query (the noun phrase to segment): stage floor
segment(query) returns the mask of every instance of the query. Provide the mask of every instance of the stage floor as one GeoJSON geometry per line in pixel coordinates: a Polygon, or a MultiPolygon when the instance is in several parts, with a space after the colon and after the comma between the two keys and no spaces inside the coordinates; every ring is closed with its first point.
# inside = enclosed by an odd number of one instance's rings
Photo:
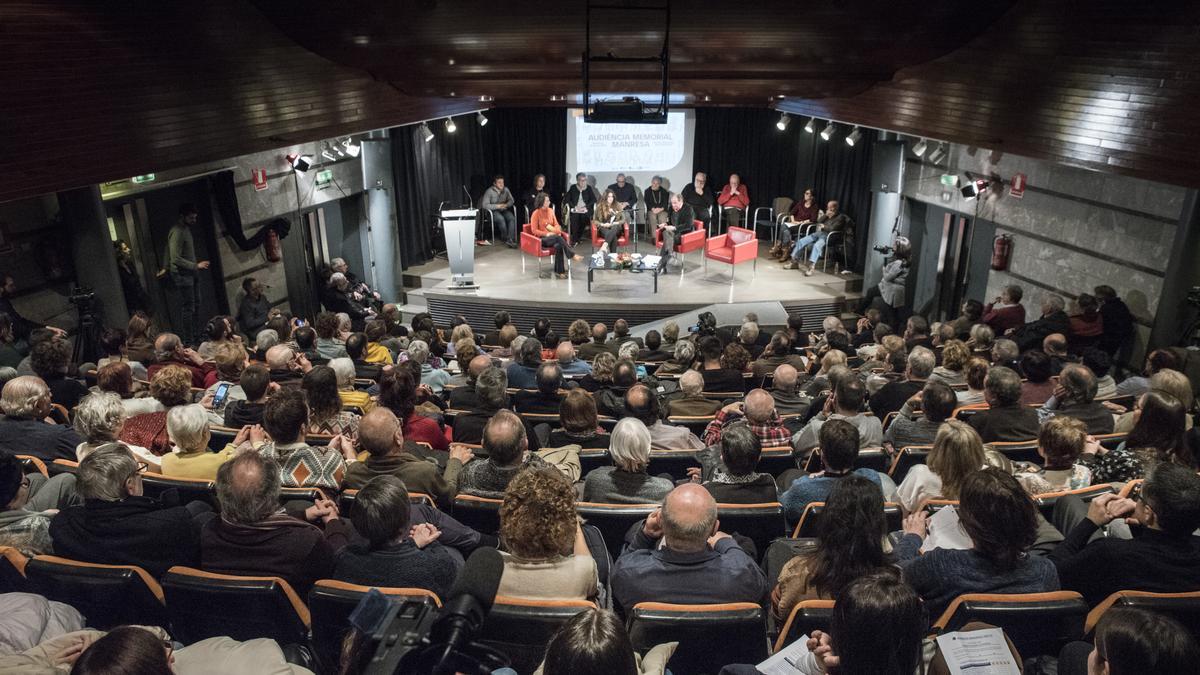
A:
{"type": "MultiPolygon", "coordinates": [[[[552,258],[543,258],[539,277],[537,260],[505,246],[475,247],[475,282],[480,288],[468,291],[450,290],[450,272],[447,261],[440,258],[405,271],[407,310],[414,311],[423,305],[441,322],[460,312],[473,322],[504,307],[516,316],[573,313],[591,321],[612,321],[618,313],[633,324],[651,321],[711,304],[777,301],[790,311],[827,312],[840,307],[846,300],[860,297],[861,276],[836,274],[831,263],[828,274],[818,270],[808,278],[799,270],[783,270],[783,264],[765,258],[770,242],[762,242],[757,264],[746,262],[735,267],[709,260],[706,272],[701,251],[688,254],[682,275],[673,261],[670,272],[660,274],[657,294],[651,273],[595,271],[590,294],[587,283],[587,259],[573,265],[568,279],[557,279],[552,273],[552,258]]],[[[643,243],[638,250],[644,254],[654,252],[651,246],[643,243]]],[[[585,255],[591,251],[586,245],[580,253],[585,255]]]]}

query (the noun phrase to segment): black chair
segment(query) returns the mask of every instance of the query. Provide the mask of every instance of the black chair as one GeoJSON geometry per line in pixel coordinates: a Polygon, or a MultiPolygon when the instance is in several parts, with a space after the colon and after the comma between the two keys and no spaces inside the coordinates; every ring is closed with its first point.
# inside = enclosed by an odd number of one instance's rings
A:
{"type": "Polygon", "coordinates": [[[756,471],[777,476],[785,471],[796,467],[796,459],[790,446],[782,446],[780,447],[764,447],[761,452],[756,471]]]}
{"type": "Polygon", "coordinates": [[[1114,450],[1126,440],[1128,434],[1122,433],[1115,433],[1111,434],[1095,435],[1096,440],[1107,450],[1114,450]]]}
{"type": "Polygon", "coordinates": [[[688,430],[699,438],[703,438],[704,433],[709,423],[715,419],[715,415],[707,416],[671,416],[667,418],[667,422],[673,425],[686,427],[688,430]]]}
{"type": "Polygon", "coordinates": [[[0,546],[0,593],[25,592],[29,590],[25,572],[29,559],[16,549],[8,546],[0,546]]]}
{"type": "Polygon", "coordinates": [[[735,603],[708,605],[683,605],[647,602],[635,605],[628,613],[628,632],[635,651],[642,652],[658,644],[673,641],[681,643],[668,663],[668,668],[674,673],[717,673],[723,666],[733,663],[758,663],[768,656],[768,645],[763,608],[756,603],[735,603]]]}
{"type": "MultiPolygon", "coordinates": [[[[866,468],[874,470],[880,473],[887,473],[893,462],[893,458],[884,449],[861,449],[855,462],[855,468],[866,468]]],[[[824,467],[821,461],[819,448],[814,448],[810,454],[804,470],[810,473],[821,471],[824,467]]]]}
{"type": "Polygon", "coordinates": [[[192,501],[200,501],[208,504],[215,510],[219,509],[215,493],[215,483],[210,480],[178,478],[147,472],[142,475],[143,492],[144,496],[161,500],[168,491],[174,490],[178,493],[179,504],[186,504],[192,501]]]}
{"type": "Polygon", "coordinates": [[[1079,593],[1067,591],[1043,593],[1019,594],[964,594],[955,599],[933,626],[936,633],[952,632],[973,621],[984,622],[1003,629],[1024,659],[1042,655],[1057,655],[1064,644],[1083,638],[1088,606],[1079,593]]]}
{"type": "Polygon", "coordinates": [[[896,454],[890,467],[887,472],[897,485],[901,483],[909,470],[919,464],[924,464],[932,446],[911,446],[903,448],[896,454]]]}
{"type": "Polygon", "coordinates": [[[455,497],[452,508],[452,514],[454,518],[463,524],[485,534],[496,535],[499,531],[499,510],[503,500],[487,498],[466,494],[460,494],[455,497]]]}
{"type": "MultiPolygon", "coordinates": [[[[349,517],[350,509],[359,491],[355,489],[348,489],[341,492],[338,496],[337,502],[339,513],[342,517],[349,517]]],[[[409,502],[414,505],[423,504],[427,504],[431,507],[437,508],[432,497],[423,493],[409,492],[409,502]]]]}
{"type": "Polygon", "coordinates": [[[1043,461],[1038,452],[1038,441],[1034,439],[1029,441],[1005,442],[996,442],[990,443],[984,446],[1002,454],[1013,462],[1019,461],[1039,463],[1043,461]]]}
{"type": "Polygon", "coordinates": [[[607,449],[599,448],[582,448],[579,454],[581,466],[581,476],[586,476],[588,472],[594,469],[606,466],[610,463],[610,459],[607,449]]]}
{"type": "Polygon", "coordinates": [[[46,464],[39,458],[29,455],[15,455],[22,467],[23,472],[27,474],[37,472],[49,478],[49,473],[46,464]]]}
{"type": "Polygon", "coordinates": [[[146,570],[135,566],[93,564],[47,555],[30,559],[24,570],[31,590],[50,599],[71,605],[86,617],[88,626],[104,630],[127,624],[138,624],[168,627],[168,617],[163,602],[163,589],[146,570]]]}
{"type": "MultiPolygon", "coordinates": [[[[350,628],[349,617],[371,587],[363,586],[332,580],[320,580],[315,583],[308,596],[308,607],[311,615],[312,647],[323,672],[337,672],[343,640],[350,628]]],[[[382,593],[397,601],[411,600],[422,601],[440,607],[442,603],[435,593],[424,589],[410,588],[376,588],[382,593]]]]}
{"type": "Polygon", "coordinates": [[[73,474],[77,473],[79,464],[78,461],[60,459],[56,459],[47,466],[48,471],[51,476],[57,475],[63,473],[69,473],[73,474]]]}
{"type": "Polygon", "coordinates": [[[1177,620],[1191,632],[1195,640],[1200,641],[1200,591],[1173,593],[1160,593],[1131,590],[1122,590],[1114,593],[1099,604],[1088,614],[1085,627],[1085,634],[1091,636],[1098,622],[1106,611],[1113,607],[1128,607],[1148,610],[1177,620]]]}
{"type": "Polygon", "coordinates": [[[478,640],[504,653],[512,660],[511,667],[523,675],[533,673],[542,662],[547,644],[561,625],[582,611],[596,606],[593,602],[578,600],[537,600],[497,596],[485,622],[478,640]]]}
{"type": "Polygon", "coordinates": [[[717,504],[719,522],[721,531],[729,533],[736,533],[751,539],[754,543],[757,550],[757,556],[761,559],[770,543],[775,539],[786,536],[786,525],[781,505],[777,502],[757,504],[717,504]]]}
{"type": "Polygon", "coordinates": [[[281,644],[306,643],[311,619],[308,609],[288,583],[279,577],[238,576],[219,574],[175,565],[161,579],[174,639],[187,644],[212,637],[225,636],[241,641],[259,638],[271,638],[281,644]]]}
{"type": "Polygon", "coordinates": [[[1084,488],[1034,495],[1034,501],[1041,513],[1047,520],[1051,519],[1058,500],[1068,496],[1077,496],[1087,502],[1102,494],[1112,493],[1116,491],[1112,484],[1102,483],[1084,488]]]}
{"type": "Polygon", "coordinates": [[[239,430],[222,426],[210,425],[210,431],[209,448],[215,452],[221,451],[229,444],[233,442],[239,430]]]}
{"type": "Polygon", "coordinates": [[[787,619],[776,640],[773,651],[777,652],[797,640],[806,638],[812,631],[819,630],[828,633],[834,604],[834,600],[806,600],[800,602],[792,608],[787,619]]]}
{"type": "Polygon", "coordinates": [[[687,469],[691,467],[701,467],[700,463],[696,458],[696,450],[690,449],[680,449],[676,450],[651,450],[647,472],[654,477],[665,473],[677,480],[688,479],[687,469]]]}
{"type": "Polygon", "coordinates": [[[587,524],[594,526],[601,532],[608,551],[615,558],[619,557],[623,547],[626,534],[633,525],[642,520],[659,507],[659,504],[648,504],[636,505],[578,502],[576,506],[577,512],[587,524]]]}
{"type": "MultiPolygon", "coordinates": [[[[818,537],[818,525],[825,502],[813,502],[806,505],[799,521],[796,525],[792,537],[795,538],[818,537]]],[[[899,503],[884,502],[884,514],[888,532],[892,532],[902,528],[903,513],[899,503]]]]}

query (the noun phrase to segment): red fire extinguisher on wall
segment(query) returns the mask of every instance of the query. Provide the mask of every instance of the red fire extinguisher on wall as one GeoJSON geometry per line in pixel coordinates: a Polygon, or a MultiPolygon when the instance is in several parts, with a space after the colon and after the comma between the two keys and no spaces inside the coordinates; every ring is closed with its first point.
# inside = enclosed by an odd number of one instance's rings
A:
{"type": "Polygon", "coordinates": [[[1007,234],[995,236],[993,244],[993,250],[991,260],[991,270],[1002,271],[1007,269],[1009,264],[1012,248],[1012,237],[1007,234]]]}
{"type": "Polygon", "coordinates": [[[279,236],[275,228],[270,228],[267,233],[263,245],[266,257],[270,263],[279,262],[282,258],[281,244],[279,236]]]}

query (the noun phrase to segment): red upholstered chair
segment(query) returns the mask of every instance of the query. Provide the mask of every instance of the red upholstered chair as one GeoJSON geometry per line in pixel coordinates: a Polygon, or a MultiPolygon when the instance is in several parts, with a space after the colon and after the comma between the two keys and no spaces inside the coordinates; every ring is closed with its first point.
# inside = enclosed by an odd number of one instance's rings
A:
{"type": "MultiPolygon", "coordinates": [[[[746,261],[753,261],[755,272],[758,253],[758,244],[754,230],[738,227],[730,227],[728,232],[708,239],[705,245],[705,266],[707,270],[707,260],[711,259],[729,264],[733,266],[746,261]]],[[[735,266],[731,271],[731,285],[733,280],[735,266]]]]}
{"type": "MultiPolygon", "coordinates": [[[[600,235],[595,221],[591,222],[591,236],[593,248],[598,249],[604,244],[604,238],[600,235]]],[[[617,246],[626,246],[629,242],[629,224],[627,220],[623,227],[622,235],[617,239],[617,246]]]]}
{"type": "MultiPolygon", "coordinates": [[[[535,235],[531,231],[531,225],[527,223],[522,226],[522,230],[520,234],[520,250],[525,254],[530,255],[536,258],[538,263],[538,273],[541,274],[541,270],[542,258],[554,256],[554,248],[544,248],[541,242],[541,238],[535,235]]],[[[564,230],[562,235],[570,245],[570,239],[568,233],[564,230]]],[[[566,257],[566,263],[568,270],[568,274],[570,271],[571,261],[570,257],[566,257]]],[[[525,259],[523,255],[522,260],[522,272],[525,273],[525,259]]]]}
{"type": "MultiPolygon", "coordinates": [[[[702,221],[698,220],[693,220],[694,227],[693,231],[684,233],[677,233],[674,250],[681,255],[681,275],[683,271],[682,262],[688,252],[701,249],[704,247],[707,235],[702,221]]],[[[661,230],[656,228],[655,235],[655,245],[656,251],[662,248],[662,239],[661,230]]]]}

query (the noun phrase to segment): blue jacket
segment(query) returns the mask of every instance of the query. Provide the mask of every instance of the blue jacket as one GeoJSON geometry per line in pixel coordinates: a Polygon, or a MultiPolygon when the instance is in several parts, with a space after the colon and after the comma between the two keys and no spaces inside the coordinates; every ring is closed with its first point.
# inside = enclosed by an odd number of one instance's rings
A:
{"type": "MultiPolygon", "coordinates": [[[[839,477],[821,476],[814,476],[810,475],[799,478],[779,497],[787,520],[793,523],[799,520],[808,504],[814,502],[825,502],[839,477]]],[[[852,473],[866,478],[882,487],[882,482],[878,471],[866,468],[855,469],[852,473]]]]}

